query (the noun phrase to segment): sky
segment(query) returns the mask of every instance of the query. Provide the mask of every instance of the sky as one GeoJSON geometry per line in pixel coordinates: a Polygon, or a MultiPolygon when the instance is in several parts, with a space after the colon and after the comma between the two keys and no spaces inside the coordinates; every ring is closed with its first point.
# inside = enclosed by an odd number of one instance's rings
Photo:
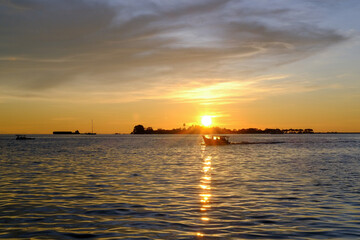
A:
{"type": "Polygon", "coordinates": [[[168,129],[200,124],[202,115],[212,116],[213,125],[232,129],[251,128],[312,128],[316,131],[360,132],[360,14],[360,1],[352,0],[140,0],[0,0],[0,134],[25,133],[49,133],[53,131],[66,130],[85,132],[91,131],[91,120],[97,133],[130,133],[136,124],[168,129]]]}

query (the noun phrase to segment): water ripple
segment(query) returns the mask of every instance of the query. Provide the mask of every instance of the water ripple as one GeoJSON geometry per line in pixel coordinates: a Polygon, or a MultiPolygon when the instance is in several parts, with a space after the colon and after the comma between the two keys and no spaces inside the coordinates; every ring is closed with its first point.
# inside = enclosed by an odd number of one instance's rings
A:
{"type": "Polygon", "coordinates": [[[0,238],[13,239],[252,239],[256,238],[273,239],[329,239],[360,238],[360,135],[278,135],[233,135],[234,142],[282,142],[282,144],[259,144],[204,147],[199,136],[175,136],[171,135],[157,136],[114,136],[106,135],[65,137],[40,134],[35,141],[21,143],[6,135],[0,136],[0,163],[2,167],[0,178],[0,238]]]}

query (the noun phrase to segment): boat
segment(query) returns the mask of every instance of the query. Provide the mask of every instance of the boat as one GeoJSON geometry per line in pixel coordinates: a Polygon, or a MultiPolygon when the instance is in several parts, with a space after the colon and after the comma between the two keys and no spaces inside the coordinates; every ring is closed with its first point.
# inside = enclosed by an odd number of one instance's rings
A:
{"type": "Polygon", "coordinates": [[[33,140],[36,138],[28,137],[25,135],[16,135],[16,140],[33,140]]]}
{"type": "Polygon", "coordinates": [[[228,136],[218,136],[214,135],[210,136],[206,135],[202,135],[205,145],[226,145],[231,144],[228,136]]]}
{"type": "Polygon", "coordinates": [[[92,130],[91,132],[83,133],[86,135],[95,135],[97,134],[93,132],[93,119],[92,122],[92,126],[91,124],[92,130]]]}

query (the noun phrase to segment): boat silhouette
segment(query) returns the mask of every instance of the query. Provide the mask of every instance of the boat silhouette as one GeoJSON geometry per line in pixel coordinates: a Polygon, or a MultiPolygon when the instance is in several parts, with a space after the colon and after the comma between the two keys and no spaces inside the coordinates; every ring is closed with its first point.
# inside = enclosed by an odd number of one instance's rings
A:
{"type": "Polygon", "coordinates": [[[26,135],[16,135],[16,140],[33,140],[36,138],[31,137],[27,137],[26,135]]]}
{"type": "Polygon", "coordinates": [[[205,145],[225,145],[232,144],[229,141],[229,137],[227,136],[220,136],[214,135],[210,136],[206,135],[202,135],[205,145]]]}
{"type": "Polygon", "coordinates": [[[93,121],[92,119],[92,124],[91,125],[92,131],[91,132],[83,133],[86,135],[95,135],[97,134],[93,132],[93,121]]]}

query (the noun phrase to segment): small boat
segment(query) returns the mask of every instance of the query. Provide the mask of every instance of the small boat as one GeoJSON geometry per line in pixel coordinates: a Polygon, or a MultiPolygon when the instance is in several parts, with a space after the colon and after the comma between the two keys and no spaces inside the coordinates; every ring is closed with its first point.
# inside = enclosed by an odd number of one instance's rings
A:
{"type": "Polygon", "coordinates": [[[16,135],[16,140],[34,140],[35,138],[30,137],[26,137],[26,135],[16,135]]]}
{"type": "Polygon", "coordinates": [[[93,132],[93,119],[92,122],[92,126],[91,124],[92,130],[91,132],[83,133],[86,135],[95,135],[97,134],[93,132]]]}
{"type": "Polygon", "coordinates": [[[210,136],[206,136],[204,135],[202,136],[204,141],[205,145],[226,145],[230,144],[229,139],[228,141],[229,137],[227,136],[214,136],[216,135],[210,136]]]}

